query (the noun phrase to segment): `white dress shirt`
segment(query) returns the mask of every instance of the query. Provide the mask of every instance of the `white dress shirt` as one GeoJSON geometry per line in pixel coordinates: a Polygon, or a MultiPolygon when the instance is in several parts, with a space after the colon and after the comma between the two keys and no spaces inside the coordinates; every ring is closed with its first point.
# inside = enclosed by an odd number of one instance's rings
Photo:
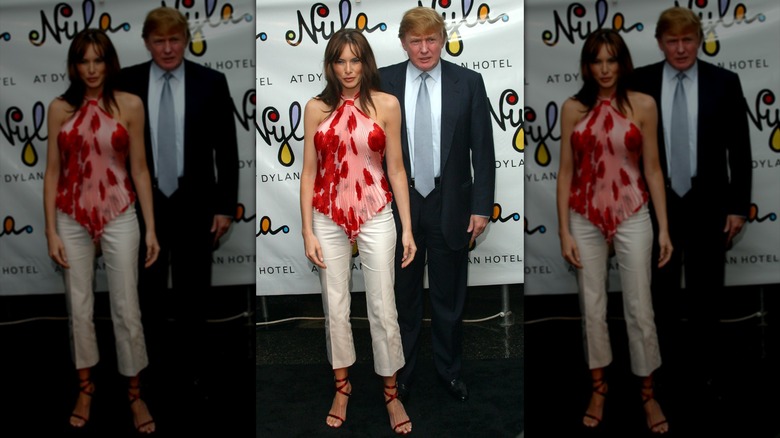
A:
{"type": "MultiPolygon", "coordinates": [[[[441,154],[440,150],[441,134],[441,111],[442,107],[441,74],[441,61],[434,68],[427,72],[431,76],[426,82],[429,93],[431,106],[432,126],[433,169],[435,178],[440,176],[440,166],[441,154]]],[[[410,158],[410,176],[414,178],[414,153],[415,149],[414,138],[414,126],[417,97],[422,82],[420,76],[423,71],[419,69],[410,61],[407,66],[405,89],[405,105],[406,127],[410,158]]]]}
{"type": "MultiPolygon", "coordinates": [[[[687,103],[691,176],[697,176],[697,138],[698,104],[698,65],[695,61],[694,65],[683,72],[686,76],[683,82],[687,103]]],[[[661,97],[662,114],[664,130],[665,149],[667,160],[667,171],[671,173],[671,132],[672,110],[675,90],[677,85],[677,75],[679,71],[675,69],[669,64],[665,62],[663,70],[661,97]]]]}
{"type": "MultiPolygon", "coordinates": [[[[176,125],[176,137],[177,167],[178,177],[182,177],[184,166],[183,155],[185,92],[185,70],[183,62],[176,69],[169,71],[173,76],[169,79],[173,97],[176,125]]],[[[153,169],[154,176],[157,177],[158,148],[157,140],[159,109],[163,87],[165,81],[164,76],[166,72],[152,61],[151,65],[147,100],[149,109],[149,119],[154,163],[155,169],[153,169]]]]}

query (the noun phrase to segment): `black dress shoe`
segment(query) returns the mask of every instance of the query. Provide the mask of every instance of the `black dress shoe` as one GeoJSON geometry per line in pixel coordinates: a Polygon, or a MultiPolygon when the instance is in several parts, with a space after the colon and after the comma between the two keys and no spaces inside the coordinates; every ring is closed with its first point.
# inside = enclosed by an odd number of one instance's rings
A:
{"type": "Polygon", "coordinates": [[[461,401],[466,401],[468,398],[468,391],[466,386],[464,382],[458,378],[455,378],[446,385],[448,390],[453,397],[461,401]]]}
{"type": "Polygon", "coordinates": [[[397,385],[398,399],[405,405],[408,401],[410,397],[410,390],[409,386],[403,383],[397,383],[397,385]]]}

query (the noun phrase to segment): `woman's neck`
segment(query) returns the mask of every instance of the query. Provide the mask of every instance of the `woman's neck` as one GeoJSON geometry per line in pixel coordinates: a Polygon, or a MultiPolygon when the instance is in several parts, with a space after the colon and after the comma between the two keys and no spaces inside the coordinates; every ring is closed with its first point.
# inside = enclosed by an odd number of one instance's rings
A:
{"type": "Polygon", "coordinates": [[[100,98],[100,96],[102,96],[103,91],[103,87],[99,87],[101,88],[87,88],[84,95],[85,99],[92,100],[100,98]]]}
{"type": "Polygon", "coordinates": [[[610,99],[615,95],[616,91],[616,86],[615,86],[607,88],[601,87],[600,87],[596,97],[599,99],[610,99]]]}
{"type": "Polygon", "coordinates": [[[345,100],[353,100],[358,97],[359,93],[358,90],[342,90],[341,97],[345,100]]]}

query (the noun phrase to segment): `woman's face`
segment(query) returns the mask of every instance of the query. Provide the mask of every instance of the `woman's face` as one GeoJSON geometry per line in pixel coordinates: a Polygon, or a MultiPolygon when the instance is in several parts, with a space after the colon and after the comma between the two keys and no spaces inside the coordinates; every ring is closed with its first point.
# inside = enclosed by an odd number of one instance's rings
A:
{"type": "Polygon", "coordinates": [[[602,44],[595,60],[590,63],[590,71],[593,78],[598,84],[601,89],[614,89],[616,85],[619,75],[619,65],[617,59],[610,51],[606,44],[602,44]]]}
{"type": "Polygon", "coordinates": [[[350,96],[359,90],[362,74],[362,62],[358,56],[354,53],[351,46],[348,44],[343,48],[341,53],[338,58],[334,61],[333,66],[334,71],[342,87],[342,92],[350,96]]]}
{"type": "Polygon", "coordinates": [[[87,45],[87,47],[83,57],[77,64],[77,70],[80,77],[88,90],[101,90],[104,84],[106,67],[104,60],[96,51],[94,44],[87,45]]]}

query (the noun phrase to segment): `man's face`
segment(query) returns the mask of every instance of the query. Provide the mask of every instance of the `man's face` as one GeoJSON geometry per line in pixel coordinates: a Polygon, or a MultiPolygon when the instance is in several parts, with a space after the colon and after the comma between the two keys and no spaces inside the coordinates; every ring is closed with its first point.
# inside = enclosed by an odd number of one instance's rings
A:
{"type": "Polygon", "coordinates": [[[187,42],[185,32],[177,31],[171,31],[167,33],[151,32],[145,40],[145,46],[150,53],[154,62],[162,69],[168,71],[175,69],[182,63],[187,42]]]}
{"type": "Polygon", "coordinates": [[[424,34],[426,35],[412,34],[407,34],[401,40],[402,45],[413,65],[423,71],[430,71],[438,64],[444,44],[444,40],[441,34],[437,33],[424,34]]]}
{"type": "Polygon", "coordinates": [[[685,30],[678,32],[665,32],[658,40],[659,47],[664,54],[666,61],[674,68],[680,71],[686,70],[692,66],[696,60],[698,49],[701,43],[701,40],[697,32],[692,30],[685,30]]]}

